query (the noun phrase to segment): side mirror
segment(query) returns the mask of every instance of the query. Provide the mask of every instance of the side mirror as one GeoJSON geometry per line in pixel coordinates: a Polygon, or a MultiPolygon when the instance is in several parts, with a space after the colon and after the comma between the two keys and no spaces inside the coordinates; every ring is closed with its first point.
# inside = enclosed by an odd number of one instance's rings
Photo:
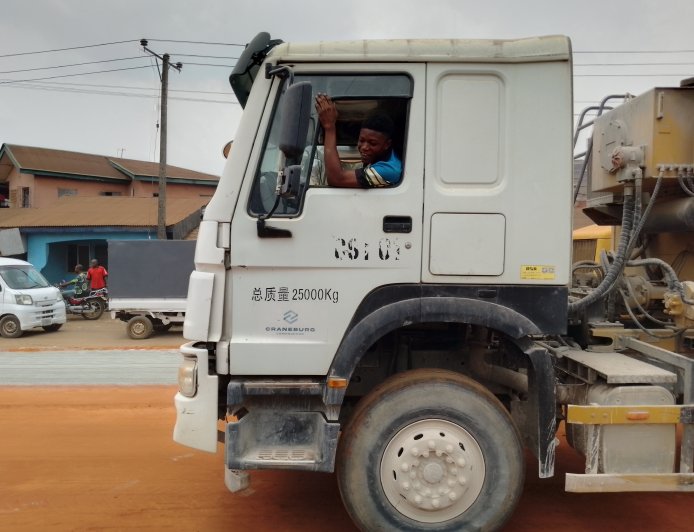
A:
{"type": "Polygon", "coordinates": [[[279,141],[279,147],[288,161],[300,159],[306,146],[306,139],[310,122],[312,89],[310,82],[298,82],[289,86],[284,96],[281,120],[281,127],[279,141]]]}

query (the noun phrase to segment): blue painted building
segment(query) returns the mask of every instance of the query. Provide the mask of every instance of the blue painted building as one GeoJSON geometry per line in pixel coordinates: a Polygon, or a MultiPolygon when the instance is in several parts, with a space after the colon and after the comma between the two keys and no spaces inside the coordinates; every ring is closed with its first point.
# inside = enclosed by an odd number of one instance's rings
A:
{"type": "MultiPolygon", "coordinates": [[[[15,244],[11,255],[31,262],[50,282],[55,283],[71,277],[75,264],[79,263],[86,266],[93,257],[108,268],[107,240],[136,240],[157,239],[157,198],[109,197],[62,197],[51,206],[38,209],[0,209],[0,253],[2,253],[3,241],[22,242],[19,246],[15,244]]],[[[202,210],[209,198],[169,198],[166,208],[167,237],[171,239],[184,239],[194,234],[200,222],[202,210]]]]}

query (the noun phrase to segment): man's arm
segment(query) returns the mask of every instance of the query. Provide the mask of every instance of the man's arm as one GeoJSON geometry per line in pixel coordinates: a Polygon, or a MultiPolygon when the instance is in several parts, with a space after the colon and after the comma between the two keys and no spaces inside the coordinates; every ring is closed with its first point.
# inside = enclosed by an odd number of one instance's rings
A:
{"type": "Polygon", "coordinates": [[[317,94],[315,105],[324,133],[324,159],[327,181],[330,186],[341,187],[359,188],[360,186],[354,170],[344,170],[342,169],[337,148],[336,123],[338,114],[334,103],[326,94],[317,94]]]}

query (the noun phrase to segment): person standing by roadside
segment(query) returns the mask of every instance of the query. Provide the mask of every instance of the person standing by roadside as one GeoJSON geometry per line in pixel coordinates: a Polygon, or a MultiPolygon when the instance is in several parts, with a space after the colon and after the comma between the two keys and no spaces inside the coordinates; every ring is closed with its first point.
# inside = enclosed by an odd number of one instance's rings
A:
{"type": "Polygon", "coordinates": [[[96,290],[104,288],[107,286],[106,281],[108,276],[108,272],[104,267],[99,264],[97,259],[92,259],[90,262],[90,267],[87,273],[87,278],[91,283],[91,290],[96,290]]]}

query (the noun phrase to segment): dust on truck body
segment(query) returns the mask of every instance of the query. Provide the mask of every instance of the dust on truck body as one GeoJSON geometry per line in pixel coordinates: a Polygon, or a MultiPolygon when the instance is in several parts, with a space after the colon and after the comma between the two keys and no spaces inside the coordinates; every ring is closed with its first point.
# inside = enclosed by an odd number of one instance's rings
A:
{"type": "Polygon", "coordinates": [[[249,44],[229,80],[245,110],[226,169],[201,223],[189,288],[179,381],[175,441],[213,453],[223,441],[227,485],[233,492],[249,485],[248,470],[274,468],[336,472],[343,500],[355,523],[362,529],[421,530],[497,529],[509,518],[520,496],[524,476],[523,447],[529,448],[537,459],[539,477],[553,476],[557,426],[564,420],[570,445],[586,456],[586,470],[566,477],[569,491],[692,490],[692,368],[687,331],[693,317],[691,234],[694,154],[692,91],[678,88],[655,93],[652,105],[633,100],[597,121],[591,181],[590,215],[623,227],[619,248],[599,262],[572,264],[572,71],[569,39],[555,36],[508,41],[453,40],[363,41],[290,45],[261,34],[249,44]],[[399,186],[366,190],[324,186],[321,131],[312,102],[318,92],[330,94],[338,106],[338,147],[343,166],[360,162],[355,147],[361,121],[374,110],[388,113],[396,124],[393,147],[404,162],[399,186]],[[678,463],[676,425],[684,424],[678,463]]]}

